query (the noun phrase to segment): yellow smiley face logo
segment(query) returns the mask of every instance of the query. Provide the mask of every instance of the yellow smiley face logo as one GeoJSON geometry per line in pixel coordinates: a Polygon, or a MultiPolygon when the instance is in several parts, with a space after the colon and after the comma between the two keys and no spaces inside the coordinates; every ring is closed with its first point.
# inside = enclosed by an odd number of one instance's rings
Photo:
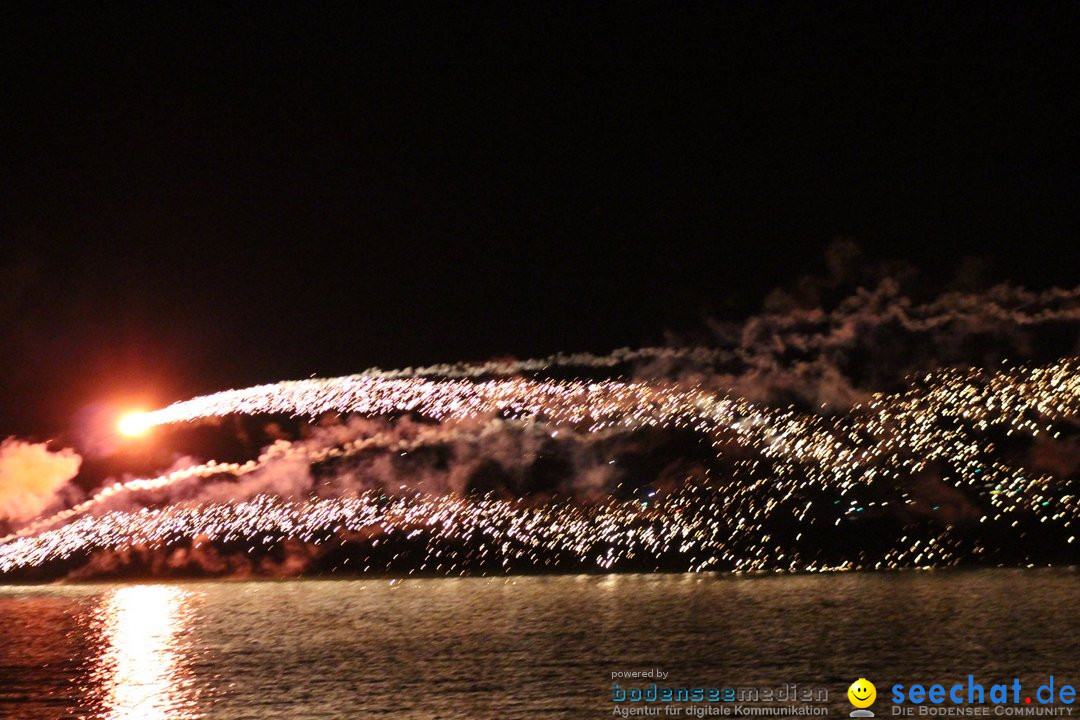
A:
{"type": "Polygon", "coordinates": [[[873,704],[876,698],[876,689],[874,685],[864,678],[860,678],[851,685],[848,690],[848,697],[853,706],[857,708],[865,708],[873,704]]]}

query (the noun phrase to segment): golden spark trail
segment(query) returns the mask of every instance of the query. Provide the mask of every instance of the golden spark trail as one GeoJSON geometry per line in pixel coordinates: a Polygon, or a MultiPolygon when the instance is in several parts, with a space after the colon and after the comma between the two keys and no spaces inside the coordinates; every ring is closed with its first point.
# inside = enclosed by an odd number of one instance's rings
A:
{"type": "Polygon", "coordinates": [[[610,569],[625,567],[671,567],[689,570],[807,570],[950,565],[988,551],[979,541],[958,536],[954,525],[899,535],[879,555],[833,562],[805,544],[807,538],[892,506],[921,512],[907,491],[908,481],[938,461],[950,468],[946,483],[969,493],[988,531],[1026,533],[1031,527],[1073,546],[1080,505],[1067,480],[998,457],[986,433],[1052,438],[1080,418],[1080,363],[1074,357],[1039,367],[943,370],[916,377],[903,393],[879,394],[845,414],[830,417],[763,407],[703,386],[672,381],[566,381],[512,377],[489,379],[354,376],[278,383],[195,398],[146,414],[157,425],[235,413],[286,413],[313,416],[328,412],[390,417],[410,411],[439,422],[405,437],[388,432],[322,446],[281,442],[244,464],[209,463],[152,478],[111,485],[84,503],[37,522],[0,541],[0,573],[122,547],[168,548],[191,542],[233,543],[261,537],[252,548],[293,539],[321,545],[344,531],[425,540],[420,571],[465,572],[470,568],[559,567],[610,569]],[[104,511],[117,497],[218,475],[247,476],[287,459],[312,465],[374,449],[405,450],[454,439],[483,437],[526,425],[569,430],[575,439],[648,427],[681,428],[704,434],[713,444],[718,460],[727,457],[724,474],[646,501],[558,502],[535,508],[527,502],[434,495],[392,497],[380,492],[353,498],[279,498],[266,495],[236,502],[186,503],[136,511],[104,511]],[[485,421],[480,430],[454,428],[454,421],[485,421]]]}

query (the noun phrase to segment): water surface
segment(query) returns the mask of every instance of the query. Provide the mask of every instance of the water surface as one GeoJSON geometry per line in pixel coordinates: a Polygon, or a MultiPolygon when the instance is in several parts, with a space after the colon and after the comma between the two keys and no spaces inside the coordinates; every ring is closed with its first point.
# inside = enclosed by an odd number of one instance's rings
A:
{"type": "Polygon", "coordinates": [[[1077,684],[1080,574],[1072,570],[987,570],[746,577],[699,575],[630,575],[452,579],[255,582],[0,587],[0,718],[72,718],[160,720],[267,718],[610,718],[612,671],[657,667],[671,673],[670,683],[775,687],[791,682],[829,687],[831,716],[846,716],[850,708],[842,693],[856,677],[872,678],[882,699],[893,682],[954,682],[973,674],[986,684],[1018,677],[1037,686],[1049,674],[1077,684]]]}

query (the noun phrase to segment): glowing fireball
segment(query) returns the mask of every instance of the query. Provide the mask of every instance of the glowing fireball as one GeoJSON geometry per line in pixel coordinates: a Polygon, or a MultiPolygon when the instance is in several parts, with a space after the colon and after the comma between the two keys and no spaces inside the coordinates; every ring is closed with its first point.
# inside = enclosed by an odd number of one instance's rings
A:
{"type": "Polygon", "coordinates": [[[134,437],[141,436],[147,433],[151,427],[152,423],[148,414],[140,411],[135,411],[124,414],[120,418],[117,426],[120,434],[130,437],[134,437]]]}

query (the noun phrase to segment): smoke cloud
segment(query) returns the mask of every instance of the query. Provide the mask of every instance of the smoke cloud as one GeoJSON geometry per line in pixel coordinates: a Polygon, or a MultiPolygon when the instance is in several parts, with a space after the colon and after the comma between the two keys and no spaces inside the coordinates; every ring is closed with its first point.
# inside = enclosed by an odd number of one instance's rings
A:
{"type": "Polygon", "coordinates": [[[80,455],[70,449],[53,452],[43,443],[32,443],[10,438],[0,443],[0,520],[16,523],[35,518],[57,501],[59,493],[78,473],[82,459],[80,455]]]}

